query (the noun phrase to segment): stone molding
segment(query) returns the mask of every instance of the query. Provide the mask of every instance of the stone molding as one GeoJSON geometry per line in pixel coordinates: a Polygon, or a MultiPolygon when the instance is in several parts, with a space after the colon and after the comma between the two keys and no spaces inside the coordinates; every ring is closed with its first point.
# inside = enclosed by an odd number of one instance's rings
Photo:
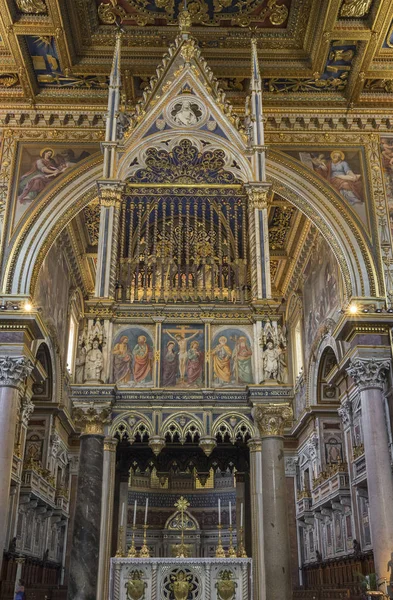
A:
{"type": "Polygon", "coordinates": [[[293,412],[291,407],[287,404],[271,404],[265,405],[259,404],[254,407],[253,416],[260,432],[261,437],[284,436],[284,428],[291,425],[293,417],[293,412]]]}
{"type": "Polygon", "coordinates": [[[390,361],[386,359],[364,358],[358,358],[351,361],[347,371],[348,375],[352,378],[361,391],[372,388],[376,388],[383,389],[383,387],[387,377],[387,373],[390,368],[390,361]]]}
{"type": "Polygon", "coordinates": [[[344,428],[345,429],[351,425],[352,421],[352,417],[353,413],[352,404],[351,400],[349,398],[345,398],[338,409],[338,413],[341,418],[344,428]]]}
{"type": "Polygon", "coordinates": [[[15,387],[20,388],[26,379],[31,373],[33,369],[32,361],[24,356],[2,356],[0,359],[0,387],[15,387]]]}
{"type": "Polygon", "coordinates": [[[104,435],[104,427],[106,423],[110,422],[110,416],[111,412],[109,408],[89,406],[90,407],[79,407],[75,409],[73,415],[75,423],[78,426],[82,429],[81,435],[104,435]]]}
{"type": "Polygon", "coordinates": [[[33,413],[35,406],[30,397],[31,396],[27,396],[22,400],[21,409],[21,416],[22,422],[27,428],[32,413],[33,413]]]}

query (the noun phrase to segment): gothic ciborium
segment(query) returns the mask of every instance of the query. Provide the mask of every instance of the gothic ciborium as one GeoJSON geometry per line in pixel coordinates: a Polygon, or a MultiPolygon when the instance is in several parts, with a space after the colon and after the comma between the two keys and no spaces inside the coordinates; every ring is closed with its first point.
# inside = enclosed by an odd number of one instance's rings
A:
{"type": "Polygon", "coordinates": [[[141,573],[137,570],[132,572],[132,577],[127,581],[125,585],[127,597],[127,600],[143,600],[145,593],[146,582],[142,581],[141,577],[141,573]]]}
{"type": "Polygon", "coordinates": [[[232,575],[231,571],[225,570],[220,572],[220,580],[216,584],[218,595],[219,600],[233,600],[235,594],[237,583],[232,580],[232,575]]]}
{"type": "Polygon", "coordinates": [[[185,572],[180,570],[176,575],[171,575],[172,583],[170,588],[173,592],[175,600],[187,600],[189,593],[192,588],[192,584],[190,583],[191,575],[186,575],[185,572]]]}

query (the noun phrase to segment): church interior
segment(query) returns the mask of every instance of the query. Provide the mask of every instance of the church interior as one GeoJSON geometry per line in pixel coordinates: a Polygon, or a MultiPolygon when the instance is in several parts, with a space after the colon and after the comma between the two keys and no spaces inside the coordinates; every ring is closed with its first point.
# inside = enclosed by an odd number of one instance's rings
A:
{"type": "Polygon", "coordinates": [[[0,0],[0,600],[393,600],[393,405],[392,382],[393,284],[393,10],[391,0],[0,0]]]}

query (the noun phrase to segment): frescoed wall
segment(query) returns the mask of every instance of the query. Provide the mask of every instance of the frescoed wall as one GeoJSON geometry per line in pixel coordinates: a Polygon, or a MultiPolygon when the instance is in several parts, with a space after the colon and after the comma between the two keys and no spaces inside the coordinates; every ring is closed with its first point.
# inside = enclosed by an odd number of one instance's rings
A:
{"type": "Polygon", "coordinates": [[[153,386],[154,380],[154,346],[152,329],[147,327],[146,328],[129,326],[131,327],[121,329],[115,336],[112,349],[112,360],[111,381],[115,382],[118,386],[137,387],[149,387],[153,386]]]}
{"type": "Polygon", "coordinates": [[[45,188],[60,176],[91,155],[99,151],[98,144],[52,144],[51,146],[42,144],[23,144],[19,150],[19,155],[17,167],[15,174],[14,197],[14,211],[13,224],[14,228],[26,210],[45,188]]]}
{"type": "Polygon", "coordinates": [[[254,368],[253,343],[250,333],[240,328],[228,328],[224,327],[214,329],[212,335],[211,351],[212,379],[212,387],[242,387],[254,383],[254,368]]]}
{"type": "Polygon", "coordinates": [[[57,338],[61,352],[65,352],[67,340],[68,318],[68,306],[70,290],[72,283],[70,270],[60,241],[58,239],[50,250],[43,263],[39,272],[35,294],[34,303],[42,309],[42,315],[44,319],[57,338]]]}
{"type": "Polygon", "coordinates": [[[160,387],[169,388],[193,388],[205,386],[205,340],[204,325],[167,325],[162,327],[161,354],[160,387]]]}
{"type": "Polygon", "coordinates": [[[318,236],[304,272],[303,297],[304,320],[305,334],[304,336],[306,363],[309,356],[311,346],[313,342],[318,329],[324,322],[328,318],[336,319],[338,310],[340,303],[340,274],[337,262],[329,246],[322,236],[318,236]]]}
{"type": "Polygon", "coordinates": [[[361,151],[357,149],[349,149],[337,147],[328,149],[318,149],[284,150],[285,153],[301,161],[304,165],[312,170],[332,186],[358,215],[366,226],[369,226],[366,200],[367,196],[362,159],[361,151]]]}

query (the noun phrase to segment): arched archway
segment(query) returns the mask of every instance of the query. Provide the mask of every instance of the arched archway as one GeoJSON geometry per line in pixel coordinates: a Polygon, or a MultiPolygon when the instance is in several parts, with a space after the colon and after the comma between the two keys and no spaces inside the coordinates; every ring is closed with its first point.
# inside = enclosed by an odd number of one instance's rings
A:
{"type": "MultiPolygon", "coordinates": [[[[272,181],[274,190],[304,213],[327,240],[339,263],[345,284],[345,297],[379,296],[381,292],[381,281],[373,266],[369,241],[354,220],[347,214],[344,220],[345,206],[344,201],[325,183],[302,166],[292,164],[291,160],[278,152],[272,151],[267,162],[267,176],[272,181]]],[[[61,182],[45,195],[35,213],[27,217],[10,251],[4,272],[3,289],[6,294],[33,294],[40,266],[51,245],[66,225],[97,196],[96,182],[102,174],[102,160],[96,159],[89,169],[81,173],[77,171],[65,182],[61,182]]],[[[238,150],[232,146],[233,152],[238,150]]]]}

